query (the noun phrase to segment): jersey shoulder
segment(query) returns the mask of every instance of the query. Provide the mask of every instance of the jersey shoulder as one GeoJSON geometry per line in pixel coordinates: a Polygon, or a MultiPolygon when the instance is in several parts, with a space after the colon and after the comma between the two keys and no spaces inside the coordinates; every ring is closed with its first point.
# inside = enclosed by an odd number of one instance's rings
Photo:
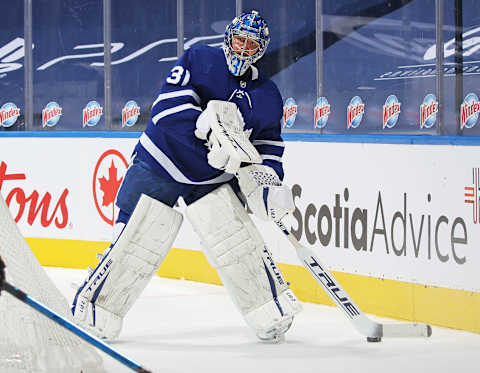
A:
{"type": "Polygon", "coordinates": [[[264,85],[267,90],[279,96],[281,96],[280,92],[277,85],[271,78],[267,76],[260,70],[258,70],[258,80],[260,84],[264,85]]]}
{"type": "Polygon", "coordinates": [[[222,49],[205,45],[194,45],[185,52],[188,56],[189,62],[192,67],[197,66],[203,68],[207,65],[213,65],[217,64],[222,63],[224,58],[222,49]]]}
{"type": "Polygon", "coordinates": [[[280,92],[278,87],[274,81],[259,71],[258,76],[258,83],[259,87],[262,91],[263,96],[269,101],[270,105],[273,105],[277,108],[283,108],[283,100],[280,92]]]}
{"type": "Polygon", "coordinates": [[[190,47],[189,50],[192,53],[198,55],[223,55],[223,51],[221,48],[217,47],[208,46],[208,45],[197,44],[190,47]]]}
{"type": "Polygon", "coordinates": [[[221,78],[223,76],[228,72],[227,67],[222,49],[203,45],[196,45],[188,49],[185,53],[188,60],[188,66],[191,71],[193,80],[195,84],[203,85],[207,85],[207,86],[217,79],[221,78]]]}

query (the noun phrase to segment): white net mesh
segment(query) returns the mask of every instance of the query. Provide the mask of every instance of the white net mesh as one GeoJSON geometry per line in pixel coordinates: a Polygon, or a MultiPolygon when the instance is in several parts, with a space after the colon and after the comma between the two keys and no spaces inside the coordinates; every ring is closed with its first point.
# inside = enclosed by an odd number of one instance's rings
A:
{"type": "MultiPolygon", "coordinates": [[[[0,298],[0,373],[55,373],[59,372],[86,373],[104,372],[102,358],[94,349],[79,338],[23,303],[2,291],[0,298]]],[[[26,243],[11,216],[2,196],[0,194],[0,254],[7,265],[6,276],[8,281],[61,315],[71,319],[67,301],[55,286],[44,271],[26,243]]]]}

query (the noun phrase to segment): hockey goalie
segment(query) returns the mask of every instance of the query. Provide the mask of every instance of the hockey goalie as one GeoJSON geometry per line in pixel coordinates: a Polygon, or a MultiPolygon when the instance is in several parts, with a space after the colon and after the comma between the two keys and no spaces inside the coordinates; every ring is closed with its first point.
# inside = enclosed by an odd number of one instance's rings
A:
{"type": "Polygon", "coordinates": [[[270,38],[266,22],[255,10],[235,18],[227,27],[222,48],[195,45],[188,49],[171,70],[152,105],[151,119],[134,150],[132,160],[118,194],[116,203],[120,210],[115,226],[113,244],[104,252],[97,266],[78,289],[72,304],[74,320],[100,337],[112,339],[119,335],[124,317],[165,258],[180,228],[183,216],[172,208],[180,196],[186,204],[185,214],[199,236],[205,253],[211,265],[215,267],[231,298],[248,325],[259,339],[274,342],[282,340],[301,306],[281,274],[239,196],[243,195],[251,211],[259,218],[278,220],[294,209],[291,190],[282,184],[283,176],[282,159],[284,144],[280,135],[283,104],[278,88],[271,80],[262,74],[254,64],[265,54],[270,38]]]}

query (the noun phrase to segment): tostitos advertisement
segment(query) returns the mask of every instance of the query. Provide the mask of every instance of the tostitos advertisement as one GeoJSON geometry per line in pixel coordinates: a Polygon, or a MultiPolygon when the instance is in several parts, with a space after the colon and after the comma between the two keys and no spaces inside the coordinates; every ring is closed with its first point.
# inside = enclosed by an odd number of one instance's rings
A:
{"type": "MultiPolygon", "coordinates": [[[[285,183],[292,188],[296,208],[291,217],[292,232],[304,245],[314,248],[331,270],[386,279],[476,292],[480,291],[480,176],[480,148],[471,146],[356,144],[301,142],[288,141],[284,153],[285,183]],[[306,154],[316,154],[313,159],[306,154]]],[[[31,237],[88,241],[110,241],[112,233],[112,226],[118,211],[114,201],[127,169],[132,150],[137,140],[133,138],[20,138],[0,138],[0,190],[24,236],[31,237]]],[[[294,265],[300,265],[293,249],[273,224],[261,222],[254,218],[278,262],[294,265]]],[[[184,223],[174,244],[175,248],[199,250],[201,244],[185,218],[184,223]]],[[[177,208],[182,211],[184,206],[181,202],[177,208]]]]}

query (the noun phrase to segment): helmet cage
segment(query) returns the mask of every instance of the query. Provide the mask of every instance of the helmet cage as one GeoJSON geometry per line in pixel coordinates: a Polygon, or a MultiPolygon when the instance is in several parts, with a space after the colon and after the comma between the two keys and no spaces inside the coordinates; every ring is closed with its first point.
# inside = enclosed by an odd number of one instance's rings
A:
{"type": "Polygon", "coordinates": [[[235,18],[232,23],[227,26],[225,34],[223,48],[229,69],[232,74],[238,76],[243,75],[250,66],[261,58],[264,54],[268,45],[270,38],[267,24],[262,17],[261,18],[255,10],[250,13],[245,13],[240,16],[235,18]],[[245,48],[239,53],[233,49],[233,37],[238,36],[255,41],[259,45],[257,51],[252,55],[245,54],[245,48]]]}
{"type": "Polygon", "coordinates": [[[241,60],[250,61],[251,59],[251,63],[253,63],[260,59],[263,55],[265,51],[266,47],[265,41],[260,39],[254,36],[250,33],[239,30],[233,30],[227,37],[227,43],[228,47],[235,56],[241,60]],[[251,40],[255,41],[258,45],[257,51],[251,55],[243,53],[241,52],[248,52],[248,49],[242,49],[240,53],[234,50],[233,45],[234,41],[233,40],[235,36],[239,36],[245,38],[245,45],[247,42],[247,40],[251,40]]]}

